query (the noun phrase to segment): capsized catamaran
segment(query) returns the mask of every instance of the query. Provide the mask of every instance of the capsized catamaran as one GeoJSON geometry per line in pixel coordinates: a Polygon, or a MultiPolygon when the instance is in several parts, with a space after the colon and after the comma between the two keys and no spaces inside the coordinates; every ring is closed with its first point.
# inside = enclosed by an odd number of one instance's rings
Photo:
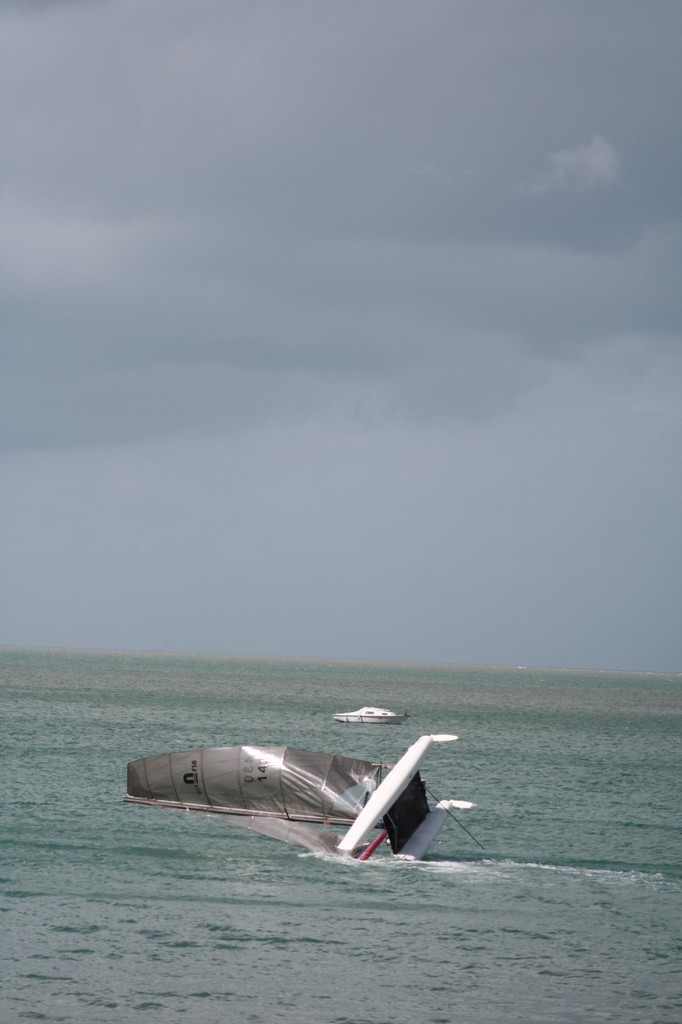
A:
{"type": "Polygon", "coordinates": [[[453,735],[421,735],[382,779],[385,766],[365,760],[286,747],[217,747],[168,753],[135,760],[128,764],[125,802],[221,815],[224,821],[315,851],[366,860],[386,838],[394,854],[405,859],[422,859],[453,808],[464,809],[476,806],[468,801],[444,800],[430,810],[419,768],[431,744],[457,740],[453,735]],[[330,826],[347,826],[347,831],[340,834],[330,826]],[[367,838],[378,828],[378,834],[370,843],[367,838]]]}

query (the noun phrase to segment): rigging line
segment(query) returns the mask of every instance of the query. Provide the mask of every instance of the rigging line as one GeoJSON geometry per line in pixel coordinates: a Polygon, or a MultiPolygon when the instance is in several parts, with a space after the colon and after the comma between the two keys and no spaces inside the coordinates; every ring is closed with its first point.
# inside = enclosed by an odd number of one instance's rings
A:
{"type": "MultiPolygon", "coordinates": [[[[444,808],[449,816],[463,829],[482,850],[486,849],[483,846],[470,831],[452,812],[449,808],[444,808]]],[[[424,787],[429,794],[437,803],[440,802],[435,794],[426,786],[424,787]]]]}

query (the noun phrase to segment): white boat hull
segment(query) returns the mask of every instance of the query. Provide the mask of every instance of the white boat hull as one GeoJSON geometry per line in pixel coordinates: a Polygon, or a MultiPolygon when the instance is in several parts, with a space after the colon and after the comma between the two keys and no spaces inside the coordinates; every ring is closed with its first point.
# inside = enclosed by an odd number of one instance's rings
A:
{"type": "Polygon", "coordinates": [[[370,797],[365,806],[338,845],[338,850],[343,853],[351,854],[359,847],[381,818],[403,792],[418,769],[433,742],[443,743],[457,740],[457,736],[446,734],[422,736],[412,744],[370,797]]]}
{"type": "Polygon", "coordinates": [[[344,723],[379,724],[403,724],[407,719],[408,715],[392,715],[378,716],[350,714],[336,714],[333,716],[336,721],[344,723]]]}
{"type": "Polygon", "coordinates": [[[468,809],[474,807],[473,803],[467,801],[451,800],[444,800],[439,802],[435,808],[431,810],[422,823],[409,838],[396,857],[405,860],[419,860],[423,858],[445,823],[450,813],[451,808],[460,809],[468,809]]]}
{"type": "Polygon", "coordinates": [[[333,716],[336,721],[344,723],[365,724],[400,724],[406,721],[408,717],[407,713],[402,714],[398,714],[385,708],[370,706],[365,706],[356,710],[352,711],[337,713],[333,716]]]}

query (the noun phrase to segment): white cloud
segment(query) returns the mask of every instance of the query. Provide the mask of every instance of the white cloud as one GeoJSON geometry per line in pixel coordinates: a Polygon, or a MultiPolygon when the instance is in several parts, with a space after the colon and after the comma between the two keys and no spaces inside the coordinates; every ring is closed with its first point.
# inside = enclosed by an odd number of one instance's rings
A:
{"type": "Polygon", "coordinates": [[[531,193],[542,193],[566,191],[582,191],[620,183],[620,159],[615,147],[600,135],[595,135],[589,144],[580,144],[552,153],[549,159],[550,169],[536,176],[526,185],[524,190],[531,193]]]}

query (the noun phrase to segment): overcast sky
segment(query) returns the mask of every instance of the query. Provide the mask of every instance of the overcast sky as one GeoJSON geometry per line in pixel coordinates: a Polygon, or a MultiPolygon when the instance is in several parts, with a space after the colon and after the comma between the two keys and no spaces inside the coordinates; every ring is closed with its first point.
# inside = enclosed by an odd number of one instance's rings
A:
{"type": "Polygon", "coordinates": [[[219,652],[234,654],[682,671],[682,334],[681,330],[682,4],[677,0],[270,0],[2,0],[2,347],[0,499],[0,644],[219,652]]]}

